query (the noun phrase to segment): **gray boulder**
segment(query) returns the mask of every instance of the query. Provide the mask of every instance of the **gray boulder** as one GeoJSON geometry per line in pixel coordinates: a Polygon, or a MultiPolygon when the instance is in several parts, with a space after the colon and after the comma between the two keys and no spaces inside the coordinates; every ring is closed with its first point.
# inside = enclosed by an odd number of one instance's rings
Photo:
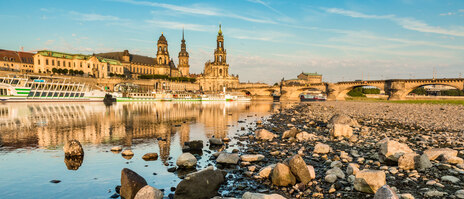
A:
{"type": "Polygon", "coordinates": [[[240,159],[238,154],[234,153],[230,154],[231,153],[220,153],[216,160],[217,163],[226,164],[237,164],[239,160],[240,159]]]}
{"type": "Polygon", "coordinates": [[[399,198],[396,194],[394,190],[393,190],[389,187],[391,186],[385,185],[378,189],[377,192],[375,194],[374,199],[399,199],[399,198]]]}
{"type": "Polygon", "coordinates": [[[179,199],[187,199],[196,198],[201,199],[205,198],[210,199],[218,194],[218,190],[220,186],[225,180],[226,171],[218,170],[214,170],[212,166],[205,169],[194,173],[192,173],[187,175],[177,186],[175,193],[174,198],[179,199]]]}
{"type": "Polygon", "coordinates": [[[163,199],[164,193],[161,191],[160,190],[148,185],[146,185],[137,192],[134,199],[163,199]]]}
{"type": "Polygon", "coordinates": [[[197,158],[196,160],[195,156],[190,153],[183,153],[183,154],[179,156],[176,162],[176,165],[181,168],[191,168],[195,167],[197,163],[197,158]]]}
{"type": "Polygon", "coordinates": [[[222,140],[215,138],[210,138],[209,141],[211,145],[223,145],[223,144],[222,140]]]}

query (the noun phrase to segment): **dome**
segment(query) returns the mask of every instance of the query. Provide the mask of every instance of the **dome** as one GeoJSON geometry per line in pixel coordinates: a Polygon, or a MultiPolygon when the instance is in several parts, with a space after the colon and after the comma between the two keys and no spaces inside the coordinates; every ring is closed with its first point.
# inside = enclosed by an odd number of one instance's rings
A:
{"type": "Polygon", "coordinates": [[[160,43],[164,44],[167,44],[167,41],[164,35],[162,34],[164,33],[162,33],[158,40],[158,44],[162,44],[160,43]]]}

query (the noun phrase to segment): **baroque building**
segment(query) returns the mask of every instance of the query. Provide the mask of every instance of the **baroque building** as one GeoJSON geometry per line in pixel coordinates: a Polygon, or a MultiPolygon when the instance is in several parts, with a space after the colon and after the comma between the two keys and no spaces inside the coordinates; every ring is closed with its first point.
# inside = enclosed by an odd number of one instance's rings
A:
{"type": "Polygon", "coordinates": [[[216,92],[221,91],[225,88],[236,88],[239,84],[239,80],[238,75],[229,75],[229,65],[227,62],[227,53],[224,47],[224,39],[221,28],[220,24],[217,39],[217,47],[214,51],[214,58],[213,62],[209,61],[205,63],[205,67],[203,73],[196,79],[200,85],[200,89],[203,91],[212,92],[216,92]]]}
{"type": "Polygon", "coordinates": [[[34,68],[33,53],[17,51],[13,51],[0,49],[0,70],[10,71],[23,72],[33,72],[34,68]]]}
{"type": "Polygon", "coordinates": [[[103,57],[117,60],[121,62],[124,67],[124,73],[113,73],[116,74],[123,74],[127,75],[131,74],[140,75],[163,75],[173,77],[178,77],[182,76],[187,77],[189,76],[188,54],[186,48],[184,37],[182,39],[181,50],[179,53],[179,68],[176,68],[174,61],[170,57],[168,49],[168,43],[163,33],[162,33],[157,42],[157,52],[155,58],[151,57],[128,53],[130,52],[127,49],[122,52],[116,52],[100,53],[96,55],[103,57]]]}

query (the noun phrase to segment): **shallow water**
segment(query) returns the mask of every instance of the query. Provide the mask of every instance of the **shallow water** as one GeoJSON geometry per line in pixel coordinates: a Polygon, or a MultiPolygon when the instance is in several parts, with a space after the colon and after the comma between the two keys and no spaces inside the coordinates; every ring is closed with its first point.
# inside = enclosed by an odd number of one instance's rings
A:
{"type": "MultiPolygon", "coordinates": [[[[192,140],[203,140],[205,144],[202,157],[199,161],[197,169],[206,168],[209,158],[216,150],[208,150],[207,139],[213,136],[219,138],[232,137],[238,133],[240,129],[278,109],[278,105],[267,102],[163,102],[145,103],[118,103],[108,107],[100,103],[18,103],[0,104],[0,186],[1,198],[108,198],[115,193],[115,186],[119,185],[122,168],[130,168],[145,178],[149,185],[165,190],[165,197],[171,192],[170,187],[176,187],[180,180],[177,173],[167,172],[167,168],[174,166],[176,158],[181,154],[183,143],[192,140]],[[82,162],[65,160],[62,148],[66,140],[77,139],[83,144],[85,155],[82,162]],[[119,154],[109,151],[112,146],[121,146],[125,149],[132,149],[135,154],[129,161],[119,154]],[[160,155],[157,161],[145,161],[140,157],[149,152],[155,152],[160,155]],[[61,180],[57,184],[49,182],[52,180],[61,180]]],[[[226,152],[236,148],[236,140],[232,140],[226,152]]]]}

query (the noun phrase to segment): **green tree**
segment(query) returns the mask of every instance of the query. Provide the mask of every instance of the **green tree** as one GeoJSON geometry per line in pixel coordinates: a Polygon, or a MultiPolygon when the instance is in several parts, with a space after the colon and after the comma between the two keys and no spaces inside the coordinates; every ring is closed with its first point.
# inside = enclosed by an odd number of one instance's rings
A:
{"type": "Polygon", "coordinates": [[[52,68],[52,71],[54,74],[58,72],[59,71],[55,68],[52,68]]]}
{"type": "Polygon", "coordinates": [[[68,74],[68,69],[63,69],[63,74],[68,74]]]}

